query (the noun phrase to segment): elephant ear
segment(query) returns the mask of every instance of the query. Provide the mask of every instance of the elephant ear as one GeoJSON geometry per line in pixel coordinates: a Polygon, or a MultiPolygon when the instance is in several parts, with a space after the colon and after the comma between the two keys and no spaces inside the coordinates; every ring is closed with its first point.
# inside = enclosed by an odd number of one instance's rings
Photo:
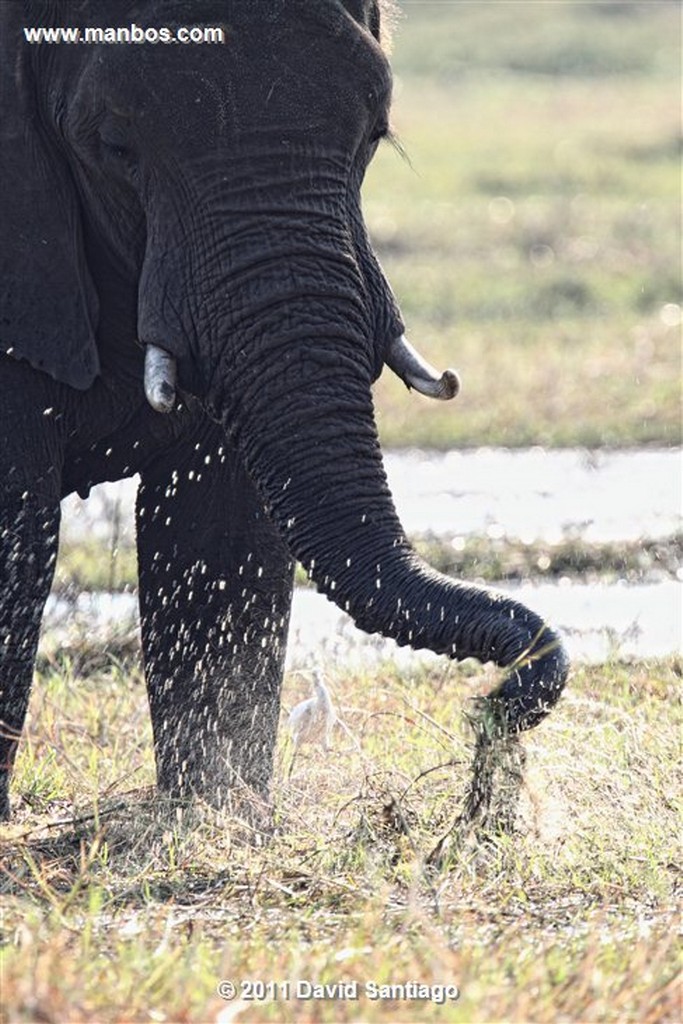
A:
{"type": "Polygon", "coordinates": [[[98,309],[97,295],[86,264],[77,190],[68,164],[57,144],[48,134],[34,103],[35,85],[30,67],[31,57],[20,26],[8,25],[4,16],[0,31],[2,38],[0,57],[0,277],[0,351],[28,360],[33,366],[60,381],[80,389],[88,388],[99,372],[99,358],[95,338],[98,309]]]}

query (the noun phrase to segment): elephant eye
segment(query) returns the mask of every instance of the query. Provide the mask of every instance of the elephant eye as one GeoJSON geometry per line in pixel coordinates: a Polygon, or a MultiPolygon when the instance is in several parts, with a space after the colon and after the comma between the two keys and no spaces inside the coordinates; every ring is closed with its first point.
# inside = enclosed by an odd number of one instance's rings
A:
{"type": "Polygon", "coordinates": [[[126,143],[116,138],[105,136],[100,136],[101,154],[104,165],[112,173],[122,177],[132,183],[136,183],[138,176],[138,164],[135,151],[126,143]]]}
{"type": "Polygon", "coordinates": [[[100,140],[103,148],[107,153],[119,159],[124,160],[132,158],[132,151],[129,146],[117,140],[113,140],[106,137],[100,136],[100,140]]]}
{"type": "Polygon", "coordinates": [[[98,131],[99,140],[104,154],[121,162],[131,162],[134,158],[134,153],[130,145],[128,127],[126,123],[108,115],[99,126],[98,131]]]}
{"type": "Polygon", "coordinates": [[[130,150],[125,147],[118,145],[111,145],[104,143],[106,150],[119,160],[126,160],[130,158],[131,154],[130,150]]]}

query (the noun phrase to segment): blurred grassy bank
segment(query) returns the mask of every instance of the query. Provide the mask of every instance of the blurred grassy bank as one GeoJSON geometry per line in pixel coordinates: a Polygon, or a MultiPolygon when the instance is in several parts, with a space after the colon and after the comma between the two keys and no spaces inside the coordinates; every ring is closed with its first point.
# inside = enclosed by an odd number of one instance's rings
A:
{"type": "MultiPolygon", "coordinates": [[[[531,543],[508,537],[493,538],[481,534],[464,537],[454,544],[453,538],[427,534],[410,537],[417,551],[435,568],[454,577],[475,578],[482,583],[497,583],[537,577],[546,580],[556,580],[568,577],[588,583],[626,581],[630,583],[660,582],[664,579],[677,579],[683,557],[683,534],[677,533],[666,537],[641,539],[637,541],[591,543],[579,538],[567,537],[559,543],[540,541],[531,543]]],[[[66,539],[61,546],[53,590],[68,599],[83,591],[132,592],[137,588],[137,562],[134,538],[128,535],[113,553],[100,541],[66,539]]],[[[312,586],[305,570],[297,565],[296,586],[312,586]]]]}
{"type": "Polygon", "coordinates": [[[401,305],[411,338],[437,366],[453,365],[462,373],[463,391],[453,404],[438,405],[406,392],[402,384],[385,373],[375,389],[384,444],[450,447],[486,444],[611,445],[680,443],[680,122],[680,6],[676,3],[403,3],[392,58],[395,73],[394,128],[408,160],[384,143],[368,174],[363,198],[372,238],[401,305]]]}

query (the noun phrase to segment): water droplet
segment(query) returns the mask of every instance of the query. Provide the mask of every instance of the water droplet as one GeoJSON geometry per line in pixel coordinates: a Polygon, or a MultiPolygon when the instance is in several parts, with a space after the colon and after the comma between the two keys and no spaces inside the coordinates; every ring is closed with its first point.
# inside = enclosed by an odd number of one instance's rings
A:
{"type": "Polygon", "coordinates": [[[667,303],[660,309],[660,319],[663,324],[668,327],[676,327],[680,325],[683,319],[683,311],[680,305],[673,303],[667,303]]]}
{"type": "Polygon", "coordinates": [[[515,207],[513,202],[508,197],[502,196],[493,198],[489,203],[488,210],[490,219],[494,223],[503,225],[508,223],[515,217],[515,207]]]}

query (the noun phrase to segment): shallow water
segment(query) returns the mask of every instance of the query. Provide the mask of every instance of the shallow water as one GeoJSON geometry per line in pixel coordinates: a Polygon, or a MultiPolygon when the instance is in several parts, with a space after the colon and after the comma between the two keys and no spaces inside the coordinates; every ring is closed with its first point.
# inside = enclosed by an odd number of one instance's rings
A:
{"type": "Polygon", "coordinates": [[[495,449],[449,453],[401,452],[385,456],[387,474],[404,527],[410,534],[431,531],[438,535],[485,533],[495,537],[506,536],[528,542],[543,540],[553,543],[568,537],[579,537],[587,542],[624,541],[669,535],[682,527],[683,460],[679,450],[649,450],[606,453],[577,450],[546,451],[540,448],[518,451],[495,449]]]}
{"type": "MultiPolygon", "coordinates": [[[[682,528],[683,457],[679,449],[596,452],[585,450],[547,450],[536,448],[527,450],[486,449],[440,453],[420,451],[391,452],[385,455],[385,466],[399,515],[408,534],[431,532],[443,536],[489,533],[493,537],[507,536],[529,542],[543,540],[554,543],[570,535],[590,542],[625,541],[666,536],[682,528]]],[[[127,529],[131,529],[136,482],[128,480],[95,488],[86,503],[73,495],[63,503],[63,530],[72,537],[87,531],[109,536],[110,530],[104,515],[119,500],[127,529]]]]}
{"type": "MultiPolygon", "coordinates": [[[[683,527],[681,502],[683,466],[680,450],[652,450],[607,453],[578,450],[484,450],[446,453],[402,452],[385,456],[388,477],[404,527],[410,533],[431,533],[449,537],[476,534],[553,542],[569,536],[586,542],[636,540],[668,536],[683,527]]],[[[652,657],[682,651],[682,583],[667,581],[644,585],[602,584],[564,581],[504,587],[559,628],[575,661],[600,661],[611,656],[652,657]]],[[[392,657],[402,660],[416,656],[387,641],[358,632],[345,614],[314,592],[301,590],[295,596],[287,663],[294,668],[313,658],[343,659],[347,662],[392,657]]],[[[111,511],[118,503],[123,534],[132,532],[135,480],[96,488],[87,503],[70,497],[63,508],[64,532],[74,537],[85,532],[111,536],[111,511]]],[[[82,595],[70,616],[70,628],[110,628],[114,622],[134,624],[136,601],[131,595],[82,595]]],[[[58,602],[51,598],[48,622],[56,623],[63,616],[58,602]]]]}
{"type": "MultiPolygon", "coordinates": [[[[663,656],[683,651],[683,589],[679,583],[669,581],[654,585],[616,586],[573,583],[508,586],[496,588],[510,594],[537,612],[557,629],[564,640],[572,661],[597,663],[613,658],[647,658],[663,656]]],[[[378,660],[389,658],[403,662],[417,656],[413,651],[399,648],[391,641],[361,633],[347,616],[319,595],[308,591],[300,591],[296,596],[293,611],[288,657],[289,667],[300,667],[307,660],[321,656],[331,663],[339,660],[366,665],[369,657],[378,660]]],[[[430,660],[438,657],[429,652],[421,652],[420,657],[430,660]]]]}
{"type": "MultiPolygon", "coordinates": [[[[657,657],[683,651],[683,588],[680,583],[668,581],[652,585],[587,585],[573,582],[533,584],[499,587],[536,611],[556,627],[564,640],[574,662],[601,662],[614,657],[631,658],[657,657]]],[[[309,589],[298,589],[294,596],[287,659],[289,669],[303,667],[314,661],[352,665],[369,665],[389,658],[404,665],[416,658],[432,660],[438,657],[429,652],[415,653],[377,635],[369,636],[356,628],[350,618],[322,596],[309,589]]],[[[46,617],[46,644],[100,633],[105,637],[113,628],[134,629],[137,625],[137,599],[131,594],[84,594],[72,605],[51,596],[46,617]]]]}

